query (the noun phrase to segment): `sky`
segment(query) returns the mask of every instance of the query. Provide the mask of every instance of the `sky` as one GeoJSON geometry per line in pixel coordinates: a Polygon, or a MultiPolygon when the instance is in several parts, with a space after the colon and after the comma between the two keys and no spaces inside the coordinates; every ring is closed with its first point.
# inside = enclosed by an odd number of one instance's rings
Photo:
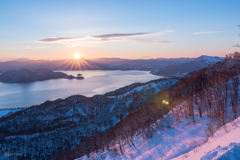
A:
{"type": "Polygon", "coordinates": [[[202,55],[217,56],[223,57],[227,54],[235,51],[239,51],[240,47],[233,47],[233,45],[238,45],[240,41],[238,25],[240,25],[239,0],[231,0],[227,1],[223,0],[171,0],[167,1],[163,0],[150,0],[146,1],[132,0],[97,0],[54,0],[51,1],[47,0],[36,1],[28,0],[21,1],[9,0],[2,0],[0,3],[0,61],[4,61],[18,58],[45,59],[51,60],[58,59],[69,59],[74,58],[74,54],[79,53],[84,58],[88,59],[104,57],[112,58],[113,57],[132,59],[168,58],[185,57],[197,57],[202,55]]]}

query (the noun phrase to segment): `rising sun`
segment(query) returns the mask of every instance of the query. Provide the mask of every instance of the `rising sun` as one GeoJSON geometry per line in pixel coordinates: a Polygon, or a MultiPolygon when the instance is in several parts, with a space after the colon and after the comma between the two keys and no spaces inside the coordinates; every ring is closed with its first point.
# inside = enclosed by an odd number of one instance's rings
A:
{"type": "Polygon", "coordinates": [[[77,53],[73,56],[77,59],[78,59],[82,56],[81,55],[77,53]]]}

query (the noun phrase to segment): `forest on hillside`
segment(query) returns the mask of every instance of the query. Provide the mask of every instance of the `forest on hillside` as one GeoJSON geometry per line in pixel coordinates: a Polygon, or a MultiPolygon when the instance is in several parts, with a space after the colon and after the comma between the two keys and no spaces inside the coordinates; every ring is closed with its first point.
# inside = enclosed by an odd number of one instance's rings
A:
{"type": "Polygon", "coordinates": [[[240,56],[240,55],[239,51],[234,53],[226,55],[224,61],[216,63],[216,64],[188,74],[179,80],[176,84],[169,88],[166,88],[155,95],[153,98],[139,106],[138,110],[129,114],[114,127],[103,132],[97,135],[90,135],[78,146],[72,150],[67,150],[63,152],[57,152],[50,158],[54,160],[61,159],[73,159],[81,157],[85,155],[89,157],[91,153],[95,152],[100,154],[108,150],[114,158],[124,153],[124,147],[123,143],[127,143],[130,147],[135,147],[133,140],[134,136],[139,135],[146,139],[152,138],[153,133],[157,130],[161,131],[165,129],[170,129],[170,121],[166,118],[169,113],[174,111],[177,106],[179,111],[174,114],[174,118],[176,121],[181,117],[188,119],[192,119],[192,123],[195,123],[195,113],[196,111],[201,118],[204,113],[211,119],[211,123],[207,124],[206,135],[210,136],[214,134],[214,130],[215,126],[219,128],[227,123],[228,119],[234,119],[238,117],[239,113],[239,104],[240,100],[239,93],[240,56]]]}

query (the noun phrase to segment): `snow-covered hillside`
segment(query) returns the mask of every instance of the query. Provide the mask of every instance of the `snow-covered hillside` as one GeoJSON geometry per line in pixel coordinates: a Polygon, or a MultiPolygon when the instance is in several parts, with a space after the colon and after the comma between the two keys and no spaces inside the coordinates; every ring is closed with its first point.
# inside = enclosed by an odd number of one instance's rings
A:
{"type": "Polygon", "coordinates": [[[212,159],[215,160],[219,159],[226,160],[228,159],[233,160],[239,160],[240,158],[240,135],[239,137],[240,131],[240,117],[229,123],[217,130],[217,132],[211,138],[210,137],[206,143],[196,148],[189,152],[174,159],[175,160],[183,160],[181,159],[190,160],[208,160],[212,159]]]}
{"type": "MultiPolygon", "coordinates": [[[[103,153],[101,157],[96,153],[89,156],[92,157],[109,160],[113,159],[120,160],[130,159],[145,160],[150,159],[148,160],[157,159],[168,159],[173,158],[187,152],[191,151],[191,144],[194,140],[203,144],[206,140],[204,131],[206,124],[211,121],[206,116],[202,119],[197,119],[195,125],[193,125],[191,119],[185,119],[174,123],[173,115],[171,114],[158,124],[159,130],[155,132],[152,139],[143,139],[142,136],[136,136],[133,140],[135,147],[130,147],[126,142],[123,146],[125,152],[121,155],[115,156],[109,151],[103,153]],[[171,129],[166,129],[166,125],[171,125],[171,129]]],[[[86,157],[80,158],[77,160],[86,160],[90,158],[86,157]]]]}
{"type": "Polygon", "coordinates": [[[17,153],[22,153],[22,159],[26,158],[35,159],[32,157],[37,157],[40,159],[48,159],[52,154],[64,151],[68,149],[73,149],[80,145],[87,136],[102,132],[115,126],[120,121],[128,115],[137,110],[139,106],[148,101],[160,91],[170,87],[178,81],[177,79],[172,79],[167,78],[163,79],[159,79],[144,83],[137,83],[131,89],[127,89],[121,94],[115,94],[114,90],[110,96],[100,95],[96,95],[92,97],[86,97],[79,95],[69,97],[65,99],[58,99],[54,101],[47,101],[42,104],[24,109],[20,111],[6,114],[2,112],[0,127],[1,132],[0,134],[4,133],[4,138],[0,144],[0,159],[8,159],[8,157],[1,157],[4,153],[13,150],[17,153]],[[42,133],[39,135],[39,130],[42,133]]]}
{"type": "MultiPolygon", "coordinates": [[[[232,65],[232,59],[231,57],[221,62],[203,69],[191,73],[179,80],[176,86],[172,86],[170,96],[164,98],[164,94],[159,94],[151,101],[160,111],[164,110],[164,105],[159,104],[165,104],[165,99],[172,101],[172,105],[168,111],[163,114],[154,109],[150,103],[146,105],[144,112],[137,112],[124,120],[119,123],[119,127],[115,127],[113,131],[115,137],[111,139],[110,143],[107,143],[107,147],[97,148],[91,152],[88,152],[85,157],[78,158],[79,160],[94,159],[107,159],[105,160],[115,159],[124,160],[122,159],[150,160],[154,159],[167,160],[175,158],[182,159],[187,158],[193,160],[203,159],[202,160],[227,157],[227,159],[239,159],[237,154],[240,146],[238,137],[239,129],[234,130],[240,125],[238,117],[240,112],[239,103],[239,78],[236,65],[232,65]],[[156,112],[160,114],[152,114],[156,112]],[[236,118],[236,122],[232,121],[236,118]],[[209,145],[210,142],[214,145],[209,145]],[[177,97],[175,100],[173,97],[177,97]]],[[[98,142],[100,145],[105,143],[108,140],[98,142]]],[[[240,64],[235,60],[236,64],[240,64]]]]}
{"type": "Polygon", "coordinates": [[[240,154],[240,136],[237,134],[240,134],[240,117],[233,121],[220,128],[211,138],[207,139],[206,132],[207,124],[211,123],[211,119],[204,115],[201,119],[197,113],[195,113],[196,120],[195,125],[192,121],[192,119],[188,119],[182,118],[176,120],[175,113],[179,111],[176,107],[174,112],[171,112],[164,120],[160,121],[156,127],[157,129],[151,139],[143,139],[142,136],[135,136],[133,142],[135,146],[131,146],[126,142],[121,146],[124,150],[123,155],[114,153],[111,151],[107,151],[101,154],[99,153],[92,153],[88,159],[87,155],[76,160],[87,160],[91,158],[99,159],[112,160],[112,159],[119,160],[133,159],[140,160],[168,160],[174,158],[177,160],[189,159],[190,160],[208,160],[220,155],[225,157],[229,155],[235,156],[237,150],[240,154]],[[170,128],[167,128],[168,124],[170,125],[170,128]],[[202,159],[201,157],[206,157],[202,159]]]}

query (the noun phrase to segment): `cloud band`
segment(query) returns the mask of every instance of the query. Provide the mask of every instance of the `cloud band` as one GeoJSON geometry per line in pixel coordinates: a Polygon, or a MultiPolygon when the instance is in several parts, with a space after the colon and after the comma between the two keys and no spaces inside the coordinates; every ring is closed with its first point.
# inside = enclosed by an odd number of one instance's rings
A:
{"type": "Polygon", "coordinates": [[[194,34],[204,34],[217,33],[221,31],[203,31],[201,32],[194,32],[194,34]]]}
{"type": "Polygon", "coordinates": [[[53,38],[47,38],[39,40],[36,41],[39,42],[48,42],[48,43],[52,42],[67,41],[75,40],[83,38],[84,37],[57,37],[53,38]]]}
{"type": "Polygon", "coordinates": [[[36,40],[36,42],[46,43],[50,43],[64,41],[70,41],[82,39],[92,38],[96,38],[101,40],[102,41],[107,41],[111,40],[115,38],[126,38],[130,37],[143,36],[156,35],[170,33],[175,31],[172,30],[166,30],[162,32],[156,32],[152,33],[148,32],[130,33],[116,33],[108,34],[96,35],[84,37],[79,36],[75,37],[61,37],[49,38],[45,38],[40,40],[36,40]]]}

